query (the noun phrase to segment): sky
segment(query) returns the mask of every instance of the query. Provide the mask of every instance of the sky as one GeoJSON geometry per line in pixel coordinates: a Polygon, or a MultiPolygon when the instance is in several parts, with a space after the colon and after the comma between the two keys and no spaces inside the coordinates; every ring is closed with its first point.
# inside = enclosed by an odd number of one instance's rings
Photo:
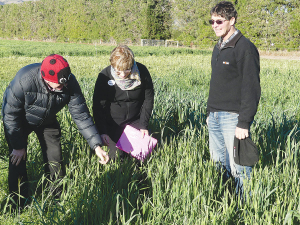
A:
{"type": "MultiPolygon", "coordinates": [[[[27,1],[33,1],[31,0],[1,0],[0,3],[0,5],[2,5],[14,3],[21,3],[27,1]]],[[[34,1],[36,0],[32,0],[34,1]]]]}

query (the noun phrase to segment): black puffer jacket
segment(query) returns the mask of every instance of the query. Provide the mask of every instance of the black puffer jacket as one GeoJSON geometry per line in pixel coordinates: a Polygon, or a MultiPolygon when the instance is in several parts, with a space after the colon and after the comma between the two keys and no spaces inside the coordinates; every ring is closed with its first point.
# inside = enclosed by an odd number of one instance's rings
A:
{"type": "Polygon", "coordinates": [[[95,85],[93,100],[93,116],[100,134],[108,134],[115,142],[119,138],[125,126],[128,124],[138,129],[147,129],[149,120],[152,112],[154,100],[154,93],[152,80],[148,69],[142,64],[137,62],[137,66],[139,70],[142,84],[133,90],[123,91],[116,84],[112,85],[109,85],[109,81],[114,79],[111,74],[111,65],[102,70],[99,75],[95,85]]]}
{"type": "Polygon", "coordinates": [[[7,88],[3,96],[2,111],[3,120],[11,146],[15,149],[21,149],[26,147],[26,143],[23,137],[23,128],[28,125],[39,126],[50,124],[56,121],[56,114],[66,105],[68,105],[69,111],[79,130],[84,137],[88,142],[91,148],[94,148],[102,144],[101,139],[91,117],[79,85],[74,75],[70,79],[66,87],[63,88],[62,92],[53,92],[49,90],[40,74],[41,63],[37,63],[28,65],[19,70],[16,75],[7,88]]]}

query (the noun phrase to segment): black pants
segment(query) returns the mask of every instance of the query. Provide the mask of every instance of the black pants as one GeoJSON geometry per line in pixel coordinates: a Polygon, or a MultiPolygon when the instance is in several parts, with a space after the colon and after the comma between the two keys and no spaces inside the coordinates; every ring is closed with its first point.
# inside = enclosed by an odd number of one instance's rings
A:
{"type": "MultiPolygon", "coordinates": [[[[27,143],[28,136],[31,132],[35,132],[38,138],[42,150],[44,165],[45,163],[45,173],[49,174],[50,178],[53,182],[57,178],[61,178],[65,175],[64,168],[62,158],[61,141],[60,143],[61,133],[60,124],[56,121],[50,125],[38,127],[30,126],[29,125],[24,129],[24,133],[23,135],[27,143]]],[[[8,176],[9,190],[15,202],[18,202],[18,196],[13,193],[21,194],[25,199],[21,199],[20,205],[23,206],[26,200],[29,196],[28,191],[28,179],[26,167],[27,154],[26,159],[21,161],[18,166],[14,165],[9,160],[9,172],[8,176]]],[[[10,155],[13,150],[9,142],[5,128],[4,127],[6,139],[8,143],[9,147],[9,151],[10,155]]],[[[26,149],[27,152],[27,146],[26,149]]]]}
{"type": "Polygon", "coordinates": [[[122,160],[128,155],[126,152],[125,152],[121,150],[116,147],[116,142],[110,138],[109,139],[109,144],[108,149],[109,147],[109,154],[108,152],[109,158],[110,160],[114,161],[117,159],[117,155],[121,161],[122,160]]]}
{"type": "Polygon", "coordinates": [[[127,124],[137,129],[141,129],[139,127],[139,119],[130,123],[124,124],[122,126],[115,124],[111,125],[111,123],[108,127],[109,144],[108,149],[109,147],[109,156],[110,160],[114,161],[117,159],[117,155],[119,155],[119,158],[122,160],[127,157],[129,157],[129,154],[121,150],[116,147],[116,144],[121,136],[127,124]]]}

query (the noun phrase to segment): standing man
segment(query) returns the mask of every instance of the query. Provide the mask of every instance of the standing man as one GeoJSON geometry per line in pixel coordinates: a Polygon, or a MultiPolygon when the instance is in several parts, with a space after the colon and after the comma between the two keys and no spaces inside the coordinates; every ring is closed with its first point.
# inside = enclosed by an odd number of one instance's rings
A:
{"type": "Polygon", "coordinates": [[[233,155],[234,135],[239,139],[244,139],[249,137],[249,129],[256,113],[261,93],[259,73],[260,73],[259,53],[255,45],[245,38],[241,32],[234,27],[237,20],[237,13],[232,2],[222,1],[210,10],[211,18],[210,23],[217,37],[221,37],[215,46],[212,55],[211,64],[212,70],[209,95],[207,105],[207,121],[209,133],[209,145],[211,158],[217,164],[218,168],[222,170],[224,183],[231,175],[235,178],[237,194],[243,192],[243,179],[250,178],[252,167],[237,165],[234,161],[233,155]]]}
{"type": "Polygon", "coordinates": [[[3,97],[2,112],[5,136],[9,147],[10,156],[8,180],[9,184],[9,191],[12,195],[13,200],[17,203],[18,198],[17,193],[23,196],[20,203],[20,207],[23,207],[28,195],[28,180],[26,168],[27,144],[28,135],[32,132],[35,132],[39,140],[42,150],[46,173],[50,174],[50,179],[54,180],[64,176],[64,169],[62,157],[61,143],[60,139],[62,131],[55,115],[67,104],[73,119],[84,137],[100,159],[99,163],[106,164],[109,158],[105,151],[101,149],[102,142],[92,118],[86,105],[85,99],[82,93],[79,85],[75,77],[71,72],[68,62],[60,55],[54,54],[45,58],[42,63],[37,63],[28,65],[19,70],[16,75],[7,88],[3,97]]]}

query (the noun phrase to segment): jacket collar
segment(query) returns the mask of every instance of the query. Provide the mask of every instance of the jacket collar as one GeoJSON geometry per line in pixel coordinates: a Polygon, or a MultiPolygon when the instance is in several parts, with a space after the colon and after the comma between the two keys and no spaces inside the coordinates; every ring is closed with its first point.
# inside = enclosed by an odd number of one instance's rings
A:
{"type": "MultiPolygon", "coordinates": [[[[231,47],[234,48],[239,39],[244,35],[239,31],[238,32],[228,43],[225,44],[225,45],[222,49],[231,47]]],[[[220,49],[220,44],[222,40],[221,38],[217,44],[217,48],[220,49]]]]}

